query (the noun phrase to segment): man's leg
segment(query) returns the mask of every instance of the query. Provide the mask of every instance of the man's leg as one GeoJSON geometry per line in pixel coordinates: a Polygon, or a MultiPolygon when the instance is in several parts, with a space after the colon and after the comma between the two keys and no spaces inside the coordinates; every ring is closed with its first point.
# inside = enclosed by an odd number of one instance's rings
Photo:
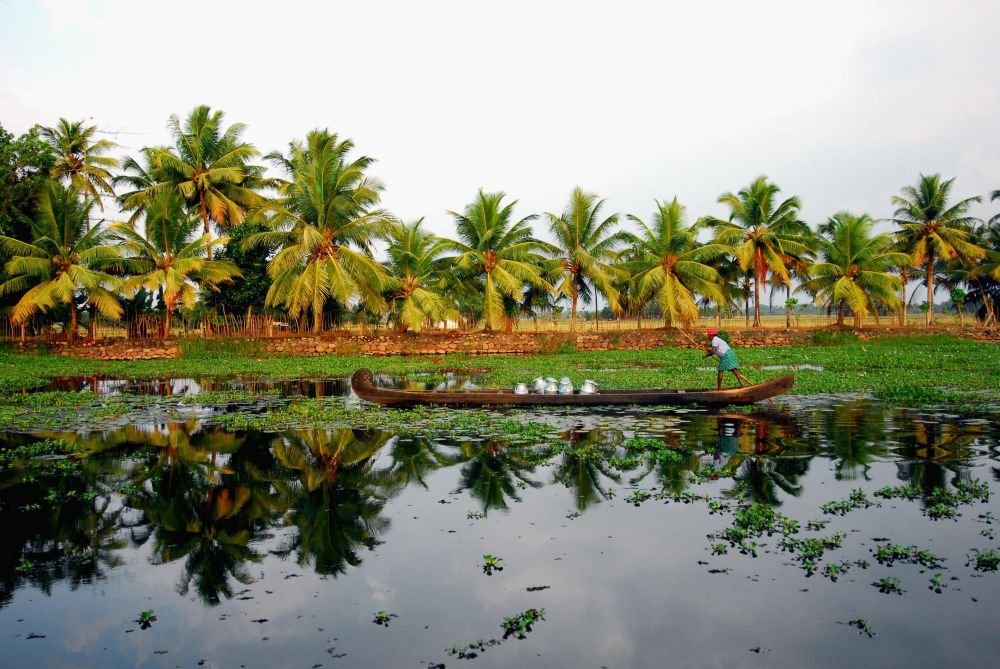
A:
{"type": "Polygon", "coordinates": [[[740,387],[743,387],[743,381],[745,380],[737,369],[734,368],[732,371],[733,371],[734,375],[737,379],[738,383],[740,387]]]}
{"type": "Polygon", "coordinates": [[[722,387],[724,372],[722,371],[718,371],[717,376],[717,389],[721,391],[722,387]]]}

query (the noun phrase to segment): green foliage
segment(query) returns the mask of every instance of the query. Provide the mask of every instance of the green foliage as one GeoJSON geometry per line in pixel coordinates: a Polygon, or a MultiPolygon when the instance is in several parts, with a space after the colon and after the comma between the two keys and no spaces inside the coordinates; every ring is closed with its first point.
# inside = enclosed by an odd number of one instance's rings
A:
{"type": "Polygon", "coordinates": [[[841,346],[859,343],[860,341],[859,337],[852,332],[838,330],[820,329],[812,333],[810,337],[810,343],[815,346],[841,346]]]}
{"type": "Polygon", "coordinates": [[[240,268],[243,276],[237,281],[223,283],[215,289],[204,294],[205,302],[210,306],[238,316],[243,316],[252,309],[258,312],[262,309],[272,281],[267,271],[268,259],[275,249],[265,244],[247,247],[245,240],[252,235],[267,231],[268,227],[259,218],[250,218],[232,229],[228,241],[216,256],[216,260],[228,260],[240,268]]]}
{"type": "Polygon", "coordinates": [[[870,638],[876,635],[872,629],[869,622],[864,618],[856,618],[848,621],[848,625],[855,627],[859,630],[859,634],[864,634],[870,638]]]}
{"type": "Polygon", "coordinates": [[[897,544],[878,545],[874,552],[874,556],[879,563],[890,566],[897,562],[917,564],[930,568],[939,567],[942,560],[926,549],[921,549],[916,546],[904,546],[897,544]]]}
{"type": "Polygon", "coordinates": [[[823,512],[829,514],[844,515],[849,512],[856,509],[867,508],[875,504],[867,496],[862,489],[853,489],[848,500],[836,500],[824,503],[820,507],[823,512]]]}
{"type": "Polygon", "coordinates": [[[879,589],[880,592],[886,594],[903,594],[904,591],[901,587],[901,583],[899,579],[895,577],[884,577],[871,584],[879,589]]]}
{"type": "Polygon", "coordinates": [[[494,571],[503,571],[503,565],[502,567],[503,558],[489,554],[484,554],[483,556],[482,569],[485,574],[492,575],[494,571]]]}
{"type": "Polygon", "coordinates": [[[528,633],[532,631],[532,626],[539,621],[544,619],[545,609],[539,609],[531,608],[511,617],[505,617],[501,625],[504,631],[504,640],[510,636],[515,636],[519,639],[524,639],[528,633]]]}
{"type": "Polygon", "coordinates": [[[979,571],[997,571],[1000,567],[1000,552],[994,549],[978,550],[974,548],[974,553],[975,569],[979,571]]]}
{"type": "MultiPolygon", "coordinates": [[[[40,135],[41,127],[36,125],[18,138],[0,126],[0,235],[7,235],[26,242],[33,240],[28,222],[35,217],[38,197],[43,183],[47,180],[56,157],[51,147],[40,135]]],[[[0,252],[0,269],[9,257],[0,252]]]]}

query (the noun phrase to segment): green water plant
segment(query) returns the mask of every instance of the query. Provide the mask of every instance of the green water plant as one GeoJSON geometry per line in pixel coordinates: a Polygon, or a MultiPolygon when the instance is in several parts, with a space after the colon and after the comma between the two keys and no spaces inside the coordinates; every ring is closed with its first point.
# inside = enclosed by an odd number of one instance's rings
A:
{"type": "Polygon", "coordinates": [[[880,592],[887,594],[903,594],[904,590],[902,589],[900,580],[895,577],[884,577],[871,584],[879,589],[880,592]]]}
{"type": "Polygon", "coordinates": [[[997,571],[1000,566],[1000,553],[995,549],[989,549],[983,550],[973,549],[975,568],[978,571],[997,571]]]}
{"type": "Polygon", "coordinates": [[[524,639],[527,633],[532,632],[532,626],[539,621],[544,619],[545,608],[541,609],[532,608],[510,617],[505,617],[501,625],[504,631],[504,640],[511,636],[515,636],[519,639],[524,639]]]}
{"type": "Polygon", "coordinates": [[[488,554],[483,555],[482,569],[485,574],[492,575],[494,571],[503,571],[503,565],[502,567],[503,558],[488,554]]]}
{"type": "Polygon", "coordinates": [[[860,617],[848,621],[848,625],[852,626],[858,629],[860,634],[864,634],[871,638],[876,634],[872,629],[868,620],[860,617]]]}
{"type": "Polygon", "coordinates": [[[153,610],[146,610],[140,612],[137,619],[134,622],[138,623],[143,630],[148,629],[157,618],[153,610]]]}
{"type": "Polygon", "coordinates": [[[392,614],[384,610],[379,610],[374,614],[373,623],[381,626],[388,627],[391,619],[398,617],[396,614],[392,614]]]}

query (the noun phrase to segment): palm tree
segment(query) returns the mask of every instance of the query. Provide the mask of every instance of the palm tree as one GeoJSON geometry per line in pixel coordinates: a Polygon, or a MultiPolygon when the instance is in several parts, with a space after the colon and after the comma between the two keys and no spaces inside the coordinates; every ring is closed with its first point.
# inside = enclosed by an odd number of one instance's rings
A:
{"type": "Polygon", "coordinates": [[[183,202],[174,191],[166,190],[161,192],[149,202],[145,210],[145,235],[140,234],[130,223],[117,223],[111,226],[111,234],[121,242],[127,256],[117,263],[131,276],[123,285],[123,290],[130,294],[142,289],[160,292],[164,308],[164,318],[161,337],[169,337],[171,316],[179,303],[190,309],[194,307],[198,293],[197,283],[210,287],[242,275],[239,269],[229,260],[207,260],[208,250],[214,245],[225,244],[226,238],[212,240],[208,234],[195,237],[199,222],[197,218],[184,210],[183,202]]]}
{"type": "Polygon", "coordinates": [[[569,203],[561,215],[547,214],[551,231],[556,241],[557,257],[561,263],[563,271],[562,279],[557,287],[559,293],[571,299],[571,329],[575,330],[578,302],[581,282],[588,281],[608,299],[610,308],[618,310],[617,293],[613,281],[622,271],[607,263],[613,256],[615,248],[623,241],[622,233],[614,233],[613,229],[619,222],[616,214],[600,220],[600,213],[605,201],[577,187],[572,192],[569,203]]]}
{"type": "Polygon", "coordinates": [[[326,130],[314,130],[307,135],[305,143],[292,142],[287,156],[275,152],[266,156],[286,172],[290,180],[281,185],[279,199],[269,207],[274,214],[267,220],[273,230],[247,237],[248,245],[265,244],[279,249],[267,268],[273,280],[267,294],[266,306],[284,305],[293,318],[310,310],[313,317],[313,332],[319,333],[323,324],[323,308],[331,298],[344,305],[357,297],[366,309],[375,312],[385,311],[386,304],[382,294],[390,282],[385,270],[373,257],[372,243],[376,238],[388,236],[394,220],[384,210],[376,208],[383,185],[366,174],[374,159],[364,156],[349,161],[347,156],[354,147],[352,142],[326,130]]]}
{"type": "Polygon", "coordinates": [[[255,147],[240,138],[246,126],[239,123],[223,128],[223,111],[213,112],[206,104],[193,109],[183,124],[175,114],[169,118],[168,127],[174,139],[175,147],[155,147],[144,150],[151,162],[148,174],[155,183],[123,197],[123,206],[130,210],[142,209],[160,190],[175,189],[188,206],[196,209],[200,214],[205,234],[211,234],[210,221],[226,230],[242,222],[248,210],[262,206],[265,201],[255,190],[271,184],[263,176],[263,167],[249,162],[260,154],[255,147]]]}
{"type": "Polygon", "coordinates": [[[463,213],[449,212],[456,220],[458,239],[449,244],[458,254],[454,264],[467,280],[481,279],[483,283],[483,313],[487,330],[497,329],[505,319],[504,298],[518,299],[525,283],[552,290],[552,286],[543,278],[544,260],[542,253],[554,253],[554,247],[532,237],[529,221],[536,217],[532,214],[512,224],[513,209],[517,201],[503,204],[504,192],[487,193],[480,189],[475,200],[466,207],[463,213]]]}
{"type": "Polygon", "coordinates": [[[421,229],[423,218],[410,224],[399,224],[390,228],[388,238],[388,270],[395,279],[391,307],[400,330],[419,332],[425,322],[445,320],[457,314],[439,291],[445,285],[449,264],[441,258],[449,246],[449,242],[421,229]]]}
{"type": "Polygon", "coordinates": [[[707,263],[725,254],[728,250],[727,246],[717,243],[702,245],[697,242],[697,228],[685,225],[685,209],[675,197],[670,203],[656,201],[657,210],[653,215],[651,227],[634,215],[628,217],[640,227],[640,235],[625,233],[629,244],[626,266],[639,283],[639,293],[643,296],[655,295],[660,305],[666,325],[688,326],[699,319],[696,292],[718,303],[723,300],[719,272],[707,263]]]}
{"type": "Polygon", "coordinates": [[[769,272],[778,274],[783,282],[790,282],[789,271],[785,260],[790,256],[807,256],[809,248],[801,239],[801,223],[798,218],[800,203],[798,198],[793,196],[776,204],[779,187],[762,176],[736,194],[729,192],[722,194],[718,201],[731,209],[729,219],[725,220],[710,216],[701,218],[699,223],[716,229],[716,242],[732,246],[734,255],[744,270],[752,268],[754,276],[754,327],[760,327],[760,287],[766,283],[769,272]]]}
{"type": "Polygon", "coordinates": [[[36,218],[33,223],[34,240],[31,244],[0,235],[0,248],[13,258],[5,265],[5,272],[12,277],[0,286],[0,295],[24,293],[12,311],[13,323],[23,323],[37,312],[46,312],[61,304],[70,306],[70,322],[67,337],[71,339],[76,336],[78,307],[76,297],[80,294],[105,317],[118,318],[123,312],[114,292],[121,286],[121,280],[97,268],[117,257],[118,250],[106,245],[108,232],[99,226],[89,227],[90,212],[96,203],[92,198],[79,198],[75,189],[65,187],[54,181],[48,181],[42,189],[36,218]]]}
{"type": "Polygon", "coordinates": [[[101,194],[114,195],[110,170],[118,167],[117,159],[103,155],[115,147],[115,143],[105,139],[92,141],[97,130],[96,126],[83,126],[84,121],[70,122],[61,117],[58,126],[42,128],[41,134],[53,148],[57,155],[56,161],[51,170],[51,177],[58,180],[67,178],[70,184],[81,193],[93,198],[103,212],[101,194]]]}
{"type": "Polygon", "coordinates": [[[856,325],[861,325],[865,317],[881,303],[895,309],[899,302],[896,292],[900,286],[900,279],[889,272],[906,261],[906,255],[893,251],[894,243],[892,236],[886,233],[872,235],[875,222],[866,214],[858,216],[842,211],[834,215],[821,228],[821,246],[822,260],[811,267],[812,278],[803,284],[804,289],[814,294],[817,301],[838,305],[838,325],[844,325],[844,306],[849,307],[854,315],[856,325]]]}
{"type": "Polygon", "coordinates": [[[938,260],[947,261],[954,258],[967,259],[984,258],[985,251],[969,241],[971,227],[978,219],[967,215],[970,206],[981,201],[981,197],[970,197],[951,206],[948,201],[954,178],[942,181],[939,174],[921,175],[916,187],[910,186],[904,188],[901,196],[893,196],[892,202],[897,208],[891,220],[903,228],[897,233],[903,247],[907,250],[914,265],[923,265],[926,273],[928,313],[926,323],[930,326],[934,321],[933,297],[934,293],[934,263],[938,260]]]}

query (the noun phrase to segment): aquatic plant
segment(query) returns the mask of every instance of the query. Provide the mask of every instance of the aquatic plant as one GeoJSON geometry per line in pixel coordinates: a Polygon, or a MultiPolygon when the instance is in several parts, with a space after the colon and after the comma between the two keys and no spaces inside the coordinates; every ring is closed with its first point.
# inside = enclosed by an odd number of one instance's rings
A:
{"type": "Polygon", "coordinates": [[[983,550],[973,549],[975,566],[976,571],[997,571],[1000,566],[1000,553],[995,549],[989,549],[983,550]]]}
{"type": "Polygon", "coordinates": [[[820,508],[825,513],[829,514],[844,515],[853,510],[863,508],[867,508],[875,504],[867,496],[863,490],[859,489],[854,489],[847,500],[835,500],[822,504],[820,508]]]}
{"type": "Polygon", "coordinates": [[[857,618],[848,621],[848,625],[858,628],[860,634],[865,634],[870,638],[874,636],[875,634],[871,627],[869,622],[864,618],[857,618]]]}
{"type": "Polygon", "coordinates": [[[392,614],[384,610],[379,610],[374,614],[373,623],[381,626],[388,627],[391,619],[398,617],[396,614],[392,614]]]}
{"type": "Polygon", "coordinates": [[[897,544],[885,544],[877,547],[874,551],[874,556],[879,563],[890,567],[896,562],[916,564],[931,568],[940,566],[942,559],[925,549],[921,549],[916,546],[905,546],[897,544]]]}
{"type": "Polygon", "coordinates": [[[157,618],[153,610],[146,610],[140,612],[137,619],[133,622],[139,623],[141,629],[148,629],[157,618]]]}
{"type": "Polygon", "coordinates": [[[871,584],[878,588],[880,592],[887,594],[895,593],[896,594],[903,594],[904,591],[902,590],[900,580],[894,577],[884,577],[871,584]]]}
{"type": "Polygon", "coordinates": [[[492,575],[494,571],[503,571],[503,566],[499,563],[503,562],[503,559],[497,556],[484,553],[482,566],[483,572],[488,575],[492,575]]]}
{"type": "Polygon", "coordinates": [[[520,639],[526,638],[526,634],[532,631],[532,626],[540,620],[544,620],[545,609],[538,609],[532,608],[510,617],[505,617],[501,625],[504,631],[503,639],[506,639],[512,635],[520,639]]]}

